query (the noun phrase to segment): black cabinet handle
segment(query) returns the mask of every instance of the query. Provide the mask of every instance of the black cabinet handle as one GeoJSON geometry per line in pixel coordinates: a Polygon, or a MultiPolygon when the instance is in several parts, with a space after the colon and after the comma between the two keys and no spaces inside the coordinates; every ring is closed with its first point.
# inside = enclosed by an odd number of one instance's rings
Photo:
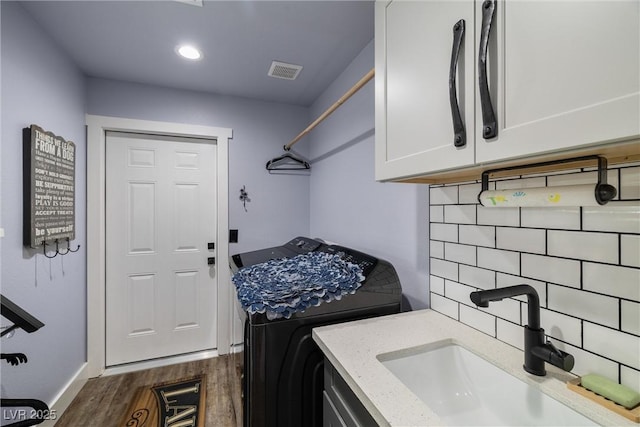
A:
{"type": "Polygon", "coordinates": [[[454,135],[454,147],[462,147],[466,145],[466,134],[458,103],[456,84],[456,72],[461,45],[464,37],[465,27],[465,21],[461,18],[453,27],[453,43],[449,76],[449,87],[450,103],[452,115],[454,135]]]}
{"type": "Polygon", "coordinates": [[[487,75],[487,59],[489,36],[493,20],[495,14],[496,4],[496,0],[485,0],[482,5],[482,24],[478,58],[479,87],[483,124],[482,134],[484,139],[489,139],[497,136],[497,129],[495,116],[490,97],[487,75]]]}

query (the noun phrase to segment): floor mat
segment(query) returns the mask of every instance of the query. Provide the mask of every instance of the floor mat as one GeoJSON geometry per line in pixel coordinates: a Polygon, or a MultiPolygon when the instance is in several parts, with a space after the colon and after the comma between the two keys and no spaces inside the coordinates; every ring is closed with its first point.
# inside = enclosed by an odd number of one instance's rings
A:
{"type": "Polygon", "coordinates": [[[147,427],[186,426],[205,427],[206,374],[198,376],[170,382],[139,387],[132,401],[118,426],[123,427],[147,427]]]}

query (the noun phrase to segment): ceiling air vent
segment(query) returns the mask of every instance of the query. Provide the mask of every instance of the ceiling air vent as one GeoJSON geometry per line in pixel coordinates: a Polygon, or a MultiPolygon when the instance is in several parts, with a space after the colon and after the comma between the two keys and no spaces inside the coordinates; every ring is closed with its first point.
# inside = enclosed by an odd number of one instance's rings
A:
{"type": "Polygon", "coordinates": [[[173,0],[176,2],[187,4],[194,6],[202,7],[203,5],[203,0],[173,0]]]}
{"type": "Polygon", "coordinates": [[[267,76],[283,79],[291,80],[295,80],[302,69],[302,66],[285,63],[276,61],[272,61],[272,63],[267,76]]]}

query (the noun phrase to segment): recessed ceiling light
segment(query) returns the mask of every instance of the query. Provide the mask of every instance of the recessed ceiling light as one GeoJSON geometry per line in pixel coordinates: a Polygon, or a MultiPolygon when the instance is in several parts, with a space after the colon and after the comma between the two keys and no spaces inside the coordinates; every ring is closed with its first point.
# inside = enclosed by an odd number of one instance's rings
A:
{"type": "Polygon", "coordinates": [[[176,52],[181,56],[187,59],[194,60],[198,60],[202,58],[201,52],[195,47],[191,45],[181,45],[176,48],[176,52]]]}

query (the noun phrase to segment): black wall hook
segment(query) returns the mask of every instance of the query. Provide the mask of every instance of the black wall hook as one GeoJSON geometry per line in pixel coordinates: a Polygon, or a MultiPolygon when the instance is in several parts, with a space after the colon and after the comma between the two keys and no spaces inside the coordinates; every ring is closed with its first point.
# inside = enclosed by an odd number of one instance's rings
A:
{"type": "Polygon", "coordinates": [[[51,256],[47,255],[46,246],[47,246],[47,242],[44,240],[42,241],[43,251],[44,256],[50,259],[53,258],[59,254],[58,247],[58,241],[57,239],[55,240],[56,246],[56,250],[55,254],[51,256]]]}
{"type": "Polygon", "coordinates": [[[59,243],[58,239],[55,240],[56,244],[56,251],[57,251],[59,255],[65,255],[69,253],[70,249],[69,245],[67,249],[65,252],[61,252],[59,249],[59,243]]]}
{"type": "Polygon", "coordinates": [[[67,245],[67,250],[63,252],[60,251],[60,244],[59,239],[55,239],[54,241],[56,248],[55,254],[50,257],[47,253],[47,244],[46,240],[42,240],[43,253],[46,257],[50,259],[55,257],[58,255],[66,255],[69,253],[74,253],[79,251],[81,245],[78,245],[75,249],[71,249],[70,243],[70,239],[66,237],[67,245]]]}
{"type": "MultiPolygon", "coordinates": [[[[80,248],[80,245],[77,246],[75,250],[71,249],[70,244],[70,239],[68,238],[66,238],[67,244],[67,248],[66,252],[62,252],[58,251],[58,253],[61,255],[65,255],[71,252],[71,253],[78,252],[80,248]]],[[[58,240],[56,240],[56,249],[58,250],[58,240]]]]}

